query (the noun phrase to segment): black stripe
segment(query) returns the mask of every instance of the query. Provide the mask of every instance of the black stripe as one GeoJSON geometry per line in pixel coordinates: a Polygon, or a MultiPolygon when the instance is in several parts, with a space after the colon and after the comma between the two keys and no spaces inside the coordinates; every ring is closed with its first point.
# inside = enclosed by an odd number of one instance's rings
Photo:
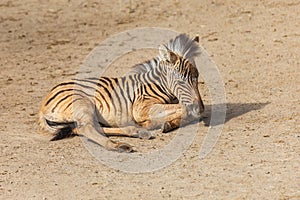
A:
{"type": "Polygon", "coordinates": [[[75,82],[74,83],[74,84],[83,88],[94,90],[95,90],[95,88],[90,86],[85,85],[75,82]]]}
{"type": "MultiPolygon", "coordinates": [[[[108,95],[109,99],[110,100],[112,105],[115,108],[116,107],[110,91],[107,89],[110,88],[113,90],[113,85],[112,87],[110,78],[105,77],[101,77],[99,80],[99,82],[98,86],[101,86],[104,90],[107,95],[108,95]],[[100,84],[104,84],[106,86],[104,86],[100,84]]],[[[105,98],[103,98],[106,103],[108,110],[110,111],[111,108],[109,103],[107,102],[105,98]]]]}
{"type": "Polygon", "coordinates": [[[129,80],[127,80],[127,93],[129,94],[129,98],[132,104],[133,104],[133,102],[135,98],[135,86],[134,82],[135,83],[133,78],[131,74],[129,77],[129,80]],[[131,96],[129,88],[131,88],[132,92],[133,96],[131,96]],[[129,82],[130,80],[130,84],[129,86],[129,82]],[[131,84],[131,87],[130,86],[131,84]]]}
{"type": "MultiPolygon", "coordinates": [[[[94,88],[89,86],[84,85],[71,81],[73,82],[64,82],[57,85],[53,88],[52,88],[51,92],[52,91],[57,88],[61,86],[71,85],[75,85],[74,84],[87,89],[93,89],[94,91],[94,88]]],[[[92,96],[90,95],[89,95],[86,93],[78,89],[77,89],[71,88],[73,89],[69,89],[61,90],[59,91],[46,102],[45,106],[46,106],[54,99],[60,94],[67,91],[72,91],[72,90],[76,91],[80,91],[87,95],[88,96],[92,96]]]]}
{"type": "Polygon", "coordinates": [[[149,72],[150,73],[145,73],[143,77],[144,78],[146,82],[144,83],[148,83],[153,82],[150,76],[151,73],[149,72]]]}
{"type": "Polygon", "coordinates": [[[107,87],[108,86],[111,84],[111,78],[106,77],[102,77],[98,80],[101,82],[105,83],[107,87]]]}
{"type": "Polygon", "coordinates": [[[74,82],[65,82],[61,83],[53,87],[51,90],[52,91],[61,86],[70,85],[70,84],[74,84],[74,82]]]}
{"type": "Polygon", "coordinates": [[[104,79],[99,79],[98,88],[100,86],[103,90],[104,88],[104,90],[111,100],[112,95],[111,97],[111,95],[110,91],[107,89],[111,87],[111,83],[110,80],[108,84],[104,79]],[[101,85],[104,84],[106,85],[101,85]]]}
{"type": "Polygon", "coordinates": [[[159,62],[157,58],[154,58],[153,60],[155,64],[154,68],[155,67],[159,66],[158,65],[158,61],[159,62]]]}
{"type": "Polygon", "coordinates": [[[46,106],[54,99],[60,94],[68,91],[73,91],[73,89],[64,89],[66,90],[61,90],[59,91],[49,99],[48,100],[45,105],[46,106]]]}
{"type": "MultiPolygon", "coordinates": [[[[112,83],[112,81],[114,81],[116,86],[118,87],[113,87],[115,86],[112,84],[111,84],[112,89],[112,93],[113,91],[117,99],[118,103],[118,107],[121,109],[120,112],[122,112],[122,109],[121,101],[118,91],[117,93],[117,88],[119,88],[120,90],[118,79],[117,78],[111,79],[111,82],[112,83]]],[[[117,111],[117,107],[115,105],[115,111],[117,111]]]]}
{"type": "MultiPolygon", "coordinates": [[[[126,116],[128,116],[128,97],[124,93],[125,77],[122,77],[121,80],[121,84],[118,80],[117,78],[116,81],[117,79],[116,83],[119,89],[121,94],[120,94],[122,98],[124,100],[123,104],[124,103],[126,104],[122,106],[121,98],[120,100],[119,98],[120,104],[121,112],[123,111],[122,109],[124,108],[126,112],[126,116]]],[[[116,93],[117,95],[117,90],[116,93]]]]}
{"type": "Polygon", "coordinates": [[[91,89],[95,89],[93,87],[87,86],[73,81],[71,82],[64,82],[57,85],[53,88],[52,88],[51,92],[52,91],[57,88],[61,86],[70,85],[77,85],[84,88],[91,89]]]}
{"type": "Polygon", "coordinates": [[[102,86],[105,91],[109,97],[110,100],[114,109],[116,109],[116,107],[113,97],[112,99],[112,94],[110,93],[114,91],[114,87],[112,83],[112,80],[111,79],[106,77],[102,77],[100,80],[106,84],[107,84],[107,87],[102,86]],[[111,89],[111,92],[108,92],[110,91],[106,88],[110,88],[111,89]]]}
{"type": "Polygon", "coordinates": [[[163,96],[164,94],[165,93],[159,94],[158,94],[156,90],[155,89],[158,88],[156,86],[154,83],[154,85],[156,88],[154,89],[153,89],[152,85],[150,84],[149,83],[148,87],[152,92],[152,94],[153,92],[155,96],[154,97],[158,99],[160,98],[163,99],[164,103],[168,103],[170,101],[163,96]]]}
{"type": "Polygon", "coordinates": [[[136,78],[137,78],[138,82],[139,83],[137,88],[137,92],[135,96],[136,100],[137,99],[141,96],[143,95],[143,83],[140,79],[140,74],[138,74],[136,78]]]}
{"type": "MultiPolygon", "coordinates": [[[[72,94],[73,96],[77,95],[83,98],[78,98],[69,103],[64,109],[63,111],[64,111],[70,106],[73,104],[75,103],[73,102],[77,102],[76,101],[84,99],[84,96],[80,94],[72,94]]],[[[85,93],[85,95],[87,95],[87,96],[96,98],[100,103],[101,101],[96,97],[92,96],[85,93]]],[[[52,110],[53,112],[55,108],[53,108],[52,110]]],[[[81,91],[82,92],[84,93],[85,92],[81,91]]]]}
{"type": "MultiPolygon", "coordinates": [[[[111,100],[111,95],[109,91],[107,89],[108,84],[103,80],[102,81],[99,79],[93,78],[91,79],[99,81],[97,82],[96,82],[84,79],[76,79],[74,80],[81,81],[91,83],[95,85],[96,86],[95,90],[101,97],[101,98],[105,103],[108,110],[110,110],[110,106],[109,104],[102,93],[101,92],[100,90],[99,92],[99,87],[103,88],[111,100]],[[105,84],[106,86],[101,85],[101,84],[105,84]]],[[[97,98],[96,98],[99,102],[102,106],[102,101],[97,98]]]]}
{"type": "MultiPolygon", "coordinates": [[[[104,96],[102,96],[104,101],[105,101],[105,102],[107,106],[107,107],[109,111],[111,107],[110,106],[109,102],[108,102],[110,100],[113,105],[114,105],[114,103],[112,99],[112,96],[110,92],[107,88],[107,87],[102,86],[102,88],[107,95],[109,99],[108,99],[108,101],[106,99],[104,96]]],[[[99,91],[97,92],[101,95],[103,94],[99,91]]]]}
{"type": "Polygon", "coordinates": [[[98,98],[99,103],[102,105],[103,105],[102,102],[103,101],[104,101],[108,110],[110,110],[110,105],[109,104],[103,95],[100,91],[96,90],[99,95],[101,96],[102,100],[101,102],[98,98]]]}
{"type": "Polygon", "coordinates": [[[160,71],[157,69],[152,71],[151,70],[151,75],[155,80],[159,80],[161,76],[162,79],[160,71]]]}
{"type": "Polygon", "coordinates": [[[147,83],[146,79],[145,78],[145,74],[147,74],[149,73],[145,73],[143,74],[138,74],[137,77],[138,80],[143,83],[147,83]]]}
{"type": "Polygon", "coordinates": [[[56,109],[59,104],[60,104],[68,98],[74,95],[72,94],[70,94],[66,96],[56,103],[56,105],[52,108],[52,112],[56,109]]]}
{"type": "Polygon", "coordinates": [[[94,97],[94,96],[87,93],[79,89],[64,89],[66,90],[61,90],[59,91],[49,99],[48,100],[45,105],[46,106],[60,94],[68,91],[75,91],[80,92],[89,97],[94,97]]]}
{"type": "MultiPolygon", "coordinates": [[[[129,87],[129,82],[127,79],[126,83],[126,87],[125,85],[127,96],[128,94],[128,98],[132,105],[132,102],[133,104],[131,97],[129,87]]],[[[132,88],[131,88],[132,90],[134,89],[132,88]]]]}
{"type": "Polygon", "coordinates": [[[159,90],[160,93],[164,94],[168,97],[170,98],[168,99],[171,99],[171,95],[170,95],[168,91],[167,93],[168,88],[166,88],[162,89],[163,85],[159,85],[155,83],[154,82],[155,87],[159,90]]]}
{"type": "MultiPolygon", "coordinates": [[[[122,94],[125,100],[126,106],[126,110],[128,118],[129,116],[129,111],[128,109],[129,105],[129,101],[131,105],[131,101],[130,96],[128,85],[128,78],[122,77],[122,90],[123,94],[122,94]]],[[[132,87],[131,89],[133,89],[132,87]]]]}
{"type": "Polygon", "coordinates": [[[166,102],[166,100],[160,95],[155,91],[156,90],[152,88],[151,84],[149,84],[148,86],[147,84],[146,93],[153,98],[158,99],[160,101],[166,102]],[[154,95],[151,95],[149,91],[150,90],[154,95]]]}
{"type": "Polygon", "coordinates": [[[132,77],[132,81],[131,85],[134,89],[134,87],[136,88],[133,92],[133,94],[132,101],[135,102],[137,98],[140,94],[139,95],[140,87],[140,81],[137,79],[138,75],[139,74],[134,74],[132,77]]]}
{"type": "Polygon", "coordinates": [[[123,86],[124,88],[126,79],[125,77],[121,77],[122,88],[123,86]]]}
{"type": "Polygon", "coordinates": [[[67,110],[72,104],[75,104],[73,103],[79,100],[82,100],[82,98],[78,98],[76,99],[75,99],[66,106],[63,111],[67,110]]]}
{"type": "MultiPolygon", "coordinates": [[[[70,106],[73,104],[75,103],[73,102],[77,102],[76,101],[84,99],[84,96],[80,94],[72,94],[73,96],[77,95],[83,98],[78,98],[69,103],[64,109],[63,111],[64,111],[70,106]]],[[[90,97],[94,97],[95,98],[100,102],[100,100],[96,97],[89,95],[85,93],[85,96],[86,95],[90,97]]],[[[54,109],[56,108],[52,109],[52,112],[54,109]]],[[[85,92],[81,91],[82,92],[84,93],[85,92]]]]}
{"type": "Polygon", "coordinates": [[[116,82],[119,87],[121,95],[121,98],[122,96],[125,101],[126,105],[127,108],[127,96],[125,96],[124,91],[125,79],[123,76],[121,79],[121,86],[119,82],[116,82]]]}

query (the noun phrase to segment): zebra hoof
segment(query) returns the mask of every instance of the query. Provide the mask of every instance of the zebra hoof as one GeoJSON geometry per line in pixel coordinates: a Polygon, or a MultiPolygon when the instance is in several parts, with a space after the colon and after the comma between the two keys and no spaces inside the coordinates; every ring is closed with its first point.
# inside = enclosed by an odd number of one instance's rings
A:
{"type": "Polygon", "coordinates": [[[126,152],[124,153],[128,153],[135,152],[135,151],[132,145],[125,143],[119,142],[116,146],[115,150],[121,153],[126,152]]]}
{"type": "Polygon", "coordinates": [[[162,133],[166,133],[172,131],[170,130],[174,130],[173,129],[172,125],[168,122],[165,122],[162,127],[162,133]]]}
{"type": "Polygon", "coordinates": [[[154,139],[155,138],[155,134],[154,134],[149,131],[144,130],[140,130],[138,131],[136,136],[141,139],[149,140],[150,139],[154,139]]]}

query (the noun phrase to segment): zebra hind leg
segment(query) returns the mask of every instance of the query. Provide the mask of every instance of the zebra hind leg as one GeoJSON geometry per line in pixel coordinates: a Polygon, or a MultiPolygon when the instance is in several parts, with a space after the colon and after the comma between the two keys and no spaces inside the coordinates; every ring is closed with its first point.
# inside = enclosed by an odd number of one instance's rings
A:
{"type": "Polygon", "coordinates": [[[152,132],[143,128],[138,128],[134,126],[128,126],[126,127],[119,128],[109,127],[104,127],[102,128],[105,135],[108,136],[117,136],[130,137],[144,139],[154,139],[155,137],[155,133],[152,132]]]}
{"type": "Polygon", "coordinates": [[[89,139],[90,140],[107,149],[112,151],[123,152],[131,152],[135,151],[133,148],[133,146],[129,144],[121,142],[117,142],[110,139],[97,130],[93,124],[84,124],[78,128],[78,133],[83,135],[89,139]]]}
{"type": "Polygon", "coordinates": [[[156,134],[148,130],[144,129],[141,129],[137,131],[136,136],[137,138],[144,139],[154,139],[156,136],[156,134]]]}

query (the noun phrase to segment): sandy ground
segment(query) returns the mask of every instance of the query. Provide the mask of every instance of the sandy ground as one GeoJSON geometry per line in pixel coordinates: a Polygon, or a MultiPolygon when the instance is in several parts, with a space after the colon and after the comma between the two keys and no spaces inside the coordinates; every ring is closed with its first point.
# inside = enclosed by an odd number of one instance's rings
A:
{"type": "MultiPolygon", "coordinates": [[[[45,0],[37,2],[32,0],[20,1],[1,0],[0,5],[0,39],[1,43],[0,62],[1,69],[0,74],[1,101],[0,112],[1,153],[0,162],[0,199],[300,199],[300,133],[299,128],[300,68],[300,4],[297,0],[277,1],[218,1],[130,1],[73,1],[45,0]],[[55,83],[74,76],[80,64],[96,45],[113,34],[143,26],[163,27],[190,34],[200,34],[201,44],[210,54],[218,67],[224,81],[227,98],[227,117],[222,133],[213,151],[201,161],[198,157],[199,150],[208,128],[200,121],[200,130],[189,149],[173,164],[160,170],[148,173],[132,174],[119,171],[102,164],[87,151],[79,137],[49,143],[49,137],[39,134],[36,124],[37,113],[41,100],[55,83]]],[[[131,139],[129,141],[139,147],[158,148],[172,136],[162,136],[150,141],[131,139]]],[[[207,89],[202,84],[201,91],[206,105],[211,107],[207,89]]]]}

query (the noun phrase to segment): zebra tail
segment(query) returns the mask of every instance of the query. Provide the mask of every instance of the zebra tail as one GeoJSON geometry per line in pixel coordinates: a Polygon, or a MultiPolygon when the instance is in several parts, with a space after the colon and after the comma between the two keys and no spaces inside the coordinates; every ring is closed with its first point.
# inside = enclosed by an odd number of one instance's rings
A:
{"type": "Polygon", "coordinates": [[[57,122],[61,120],[51,119],[47,119],[47,118],[44,114],[40,112],[39,114],[38,123],[39,124],[41,133],[48,134],[46,133],[53,135],[53,137],[50,141],[60,140],[65,138],[74,136],[76,135],[75,131],[77,124],[76,122],[57,122]]]}
{"type": "Polygon", "coordinates": [[[74,130],[76,127],[76,122],[56,122],[45,119],[46,122],[48,126],[57,130],[54,134],[54,137],[49,141],[53,141],[60,140],[66,138],[75,136],[74,130]]]}

